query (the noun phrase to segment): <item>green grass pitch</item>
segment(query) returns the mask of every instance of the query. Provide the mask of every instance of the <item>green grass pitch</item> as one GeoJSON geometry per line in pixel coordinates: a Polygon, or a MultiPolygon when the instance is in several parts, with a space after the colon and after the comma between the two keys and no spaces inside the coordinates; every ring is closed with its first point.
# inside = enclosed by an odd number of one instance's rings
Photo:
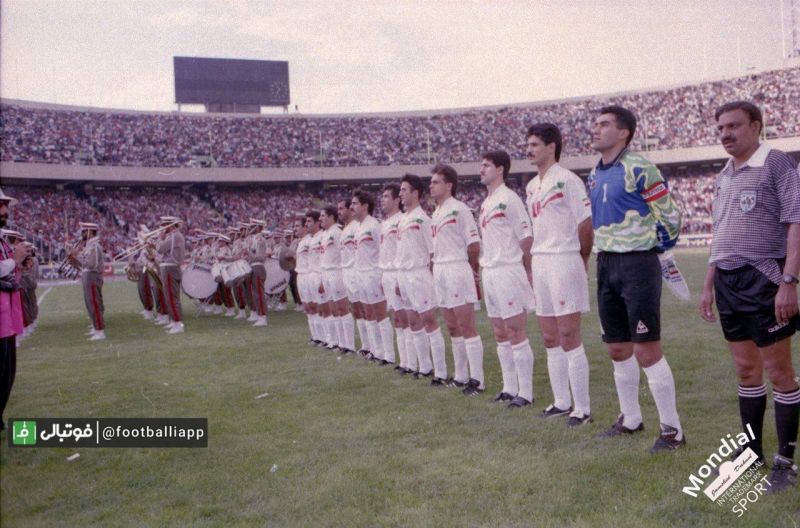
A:
{"type": "MultiPolygon", "coordinates": [[[[43,300],[38,331],[19,348],[17,379],[4,417],[208,417],[210,445],[205,449],[82,449],[78,460],[66,461],[75,449],[11,449],[2,433],[0,520],[4,526],[517,526],[727,526],[800,527],[800,489],[758,499],[741,518],[703,497],[689,498],[680,490],[726,434],[740,432],[734,371],[718,325],[703,323],[697,315],[696,300],[705,270],[706,250],[678,252],[678,261],[693,291],[692,303],[682,304],[664,289],[662,342],[677,383],[679,410],[689,445],[677,452],[654,456],[647,453],[656,436],[658,417],[643,373],[640,389],[646,433],[628,439],[596,440],[593,435],[614,422],[618,411],[611,364],[601,343],[595,305],[584,319],[583,334],[591,369],[591,395],[595,424],[569,431],[562,421],[545,421],[536,416],[552,399],[546,371],[546,355],[533,317],[528,325],[535,356],[533,408],[512,411],[488,402],[502,381],[486,312],[479,313],[479,328],[484,341],[487,391],[483,397],[467,398],[454,389],[438,389],[355,357],[343,357],[307,345],[306,317],[294,312],[271,313],[267,329],[219,316],[197,315],[185,297],[186,334],[172,336],[141,318],[134,285],[126,281],[105,284],[107,341],[90,343],[84,335],[88,323],[79,286],[55,286],[43,300]]],[[[765,420],[765,450],[776,451],[771,398],[765,420]]],[[[795,367],[800,366],[795,338],[795,367]]]]}

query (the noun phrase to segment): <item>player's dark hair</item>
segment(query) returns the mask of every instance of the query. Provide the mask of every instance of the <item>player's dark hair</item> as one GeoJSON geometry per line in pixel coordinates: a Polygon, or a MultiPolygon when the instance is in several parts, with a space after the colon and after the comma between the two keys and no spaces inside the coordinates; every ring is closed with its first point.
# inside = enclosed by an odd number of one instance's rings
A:
{"type": "Polygon", "coordinates": [[[511,160],[509,155],[506,151],[499,150],[489,151],[482,155],[482,159],[488,160],[496,167],[503,167],[503,179],[505,180],[510,172],[511,160]]]}
{"type": "Polygon", "coordinates": [[[320,218],[320,212],[316,210],[310,210],[306,212],[305,217],[307,218],[311,217],[314,222],[319,222],[320,218]]]}
{"type": "Polygon", "coordinates": [[[361,204],[367,204],[368,208],[368,214],[372,215],[374,211],[375,205],[375,200],[372,194],[362,189],[358,189],[353,192],[353,198],[357,199],[361,204]]]}
{"type": "Polygon", "coordinates": [[[401,179],[401,183],[408,183],[412,190],[418,191],[418,198],[421,199],[423,195],[424,191],[424,185],[422,179],[418,176],[413,174],[407,173],[401,179]]]}
{"type": "Polygon", "coordinates": [[[327,216],[332,217],[333,217],[334,221],[334,223],[338,222],[338,209],[336,206],[332,205],[328,205],[323,208],[323,210],[327,216]]]}
{"type": "Polygon", "coordinates": [[[759,108],[754,104],[748,101],[739,100],[723,104],[722,106],[718,107],[715,113],[715,119],[718,121],[721,115],[724,113],[736,110],[742,110],[747,114],[751,122],[757,122],[760,124],[759,133],[763,128],[763,117],[759,108]]]}
{"type": "Polygon", "coordinates": [[[624,128],[629,131],[629,135],[626,141],[626,146],[629,145],[633,138],[637,124],[636,118],[632,111],[617,105],[604,106],[599,110],[599,114],[614,114],[618,128],[624,128]]]}
{"type": "MultiPolygon", "coordinates": [[[[349,209],[351,205],[351,199],[350,197],[346,197],[341,200],[339,200],[339,202],[343,202],[345,208],[349,209]]],[[[338,206],[338,201],[337,204],[338,206]]]]}
{"type": "Polygon", "coordinates": [[[439,163],[433,167],[431,174],[438,174],[444,179],[445,183],[448,183],[452,184],[451,191],[452,196],[455,197],[458,183],[458,175],[455,169],[451,166],[443,163],[439,163]]]}
{"type": "MultiPolygon", "coordinates": [[[[400,186],[398,183],[392,182],[387,184],[382,188],[382,193],[388,191],[389,191],[393,199],[399,199],[400,186]]],[[[400,210],[404,212],[404,206],[400,200],[399,206],[400,210]]]]}
{"type": "Polygon", "coordinates": [[[551,123],[537,123],[530,126],[527,132],[526,139],[535,136],[541,140],[546,145],[555,143],[555,160],[559,162],[562,149],[562,136],[558,127],[551,123]]]}

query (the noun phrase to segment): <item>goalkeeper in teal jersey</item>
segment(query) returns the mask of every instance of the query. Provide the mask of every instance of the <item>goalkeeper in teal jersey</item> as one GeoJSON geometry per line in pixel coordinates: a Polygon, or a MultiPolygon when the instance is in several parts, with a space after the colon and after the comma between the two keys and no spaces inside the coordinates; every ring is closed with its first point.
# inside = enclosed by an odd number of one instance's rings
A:
{"type": "Polygon", "coordinates": [[[675,384],[671,370],[661,351],[660,329],[661,266],[656,252],[670,249],[675,245],[680,231],[681,215],[658,168],[643,157],[627,150],[636,130],[636,118],[630,110],[617,106],[609,106],[601,109],[595,122],[591,147],[603,157],[589,175],[590,193],[597,260],[598,305],[602,334],[614,366],[614,377],[620,405],[618,420],[600,437],[613,437],[637,433],[644,429],[639,400],[640,365],[644,370],[660,416],[660,434],[650,451],[654,453],[676,449],[686,444],[676,407],[675,384]]]}

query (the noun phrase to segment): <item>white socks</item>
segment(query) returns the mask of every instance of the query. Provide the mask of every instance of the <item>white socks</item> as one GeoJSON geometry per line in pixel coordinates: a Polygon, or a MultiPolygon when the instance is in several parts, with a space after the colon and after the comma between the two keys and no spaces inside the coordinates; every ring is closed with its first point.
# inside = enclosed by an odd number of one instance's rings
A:
{"type": "Polygon", "coordinates": [[[483,347],[480,335],[464,340],[464,342],[469,363],[470,373],[470,378],[480,382],[479,389],[485,389],[483,367],[483,347]]]}
{"type": "Polygon", "coordinates": [[[431,358],[429,352],[429,344],[428,337],[424,329],[422,329],[416,332],[412,332],[414,344],[416,351],[419,369],[420,373],[426,374],[432,371],[433,368],[431,362],[431,358]]]}
{"type": "Polygon", "coordinates": [[[651,366],[643,369],[648,379],[649,386],[657,407],[659,414],[660,422],[664,424],[676,428],[679,432],[675,440],[682,440],[683,434],[678,415],[676,405],[676,393],[674,380],[671,369],[665,358],[662,357],[658,362],[651,366]]]}
{"type": "Polygon", "coordinates": [[[642,418],[638,395],[640,377],[639,366],[635,356],[633,356],[623,361],[612,361],[614,368],[614,378],[620,405],[620,411],[624,416],[623,425],[630,429],[636,429],[642,422],[642,418]]]}
{"type": "Polygon", "coordinates": [[[430,342],[431,355],[432,355],[435,373],[435,377],[442,379],[447,379],[447,369],[445,353],[445,343],[440,328],[437,329],[427,334],[430,342]]]}
{"type": "Polygon", "coordinates": [[[406,328],[404,332],[407,367],[412,371],[418,371],[418,358],[417,354],[414,334],[410,328],[406,328]]]}
{"type": "Polygon", "coordinates": [[[452,337],[451,340],[452,350],[454,361],[454,380],[461,383],[467,383],[469,380],[469,365],[465,341],[464,337],[452,337]]]}
{"type": "Polygon", "coordinates": [[[589,383],[589,368],[587,356],[583,344],[574,349],[564,353],[567,359],[568,367],[569,382],[574,400],[574,413],[579,414],[582,416],[591,414],[590,408],[589,383]]]}
{"type": "Polygon", "coordinates": [[[379,325],[377,321],[367,321],[366,323],[369,336],[369,339],[371,346],[370,350],[375,358],[384,359],[383,347],[379,325]]]}
{"type": "Polygon", "coordinates": [[[547,356],[547,362],[549,377],[554,399],[554,406],[559,409],[566,410],[571,407],[570,383],[568,365],[568,358],[561,346],[550,348],[546,348],[547,356]]]}
{"type": "Polygon", "coordinates": [[[365,350],[371,350],[370,346],[370,342],[369,335],[367,328],[367,319],[357,319],[356,322],[360,338],[361,344],[361,348],[365,350]]]}
{"type": "Polygon", "coordinates": [[[517,374],[515,369],[514,356],[512,351],[510,342],[497,343],[497,352],[501,368],[503,380],[503,392],[515,397],[518,392],[517,374]]]}
{"type": "Polygon", "coordinates": [[[406,354],[406,336],[405,338],[406,329],[398,327],[395,330],[397,341],[397,347],[399,359],[399,366],[402,368],[408,368],[408,362],[406,354]]]}
{"type": "Polygon", "coordinates": [[[345,315],[339,317],[339,322],[342,339],[342,346],[350,350],[355,351],[355,340],[354,329],[355,323],[352,314],[348,313],[345,315]]]}
{"type": "Polygon", "coordinates": [[[390,319],[387,317],[378,323],[383,347],[383,359],[391,363],[395,363],[394,340],[394,333],[390,319]]]}
{"type": "Polygon", "coordinates": [[[527,339],[522,342],[512,346],[513,356],[518,382],[518,396],[522,397],[531,402],[533,401],[532,388],[533,365],[534,361],[533,352],[527,339]]]}

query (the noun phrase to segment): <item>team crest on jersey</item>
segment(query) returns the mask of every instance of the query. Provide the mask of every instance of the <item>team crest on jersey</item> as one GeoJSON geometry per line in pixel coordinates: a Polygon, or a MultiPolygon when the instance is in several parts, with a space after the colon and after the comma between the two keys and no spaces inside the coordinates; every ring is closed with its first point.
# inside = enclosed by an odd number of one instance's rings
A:
{"type": "Polygon", "coordinates": [[[757,195],[756,191],[742,191],[740,195],[740,207],[743,212],[749,212],[755,207],[757,195]]]}
{"type": "Polygon", "coordinates": [[[507,205],[504,203],[500,203],[488,212],[486,217],[482,220],[481,225],[482,228],[485,228],[493,219],[506,217],[505,210],[507,209],[507,205]]]}

